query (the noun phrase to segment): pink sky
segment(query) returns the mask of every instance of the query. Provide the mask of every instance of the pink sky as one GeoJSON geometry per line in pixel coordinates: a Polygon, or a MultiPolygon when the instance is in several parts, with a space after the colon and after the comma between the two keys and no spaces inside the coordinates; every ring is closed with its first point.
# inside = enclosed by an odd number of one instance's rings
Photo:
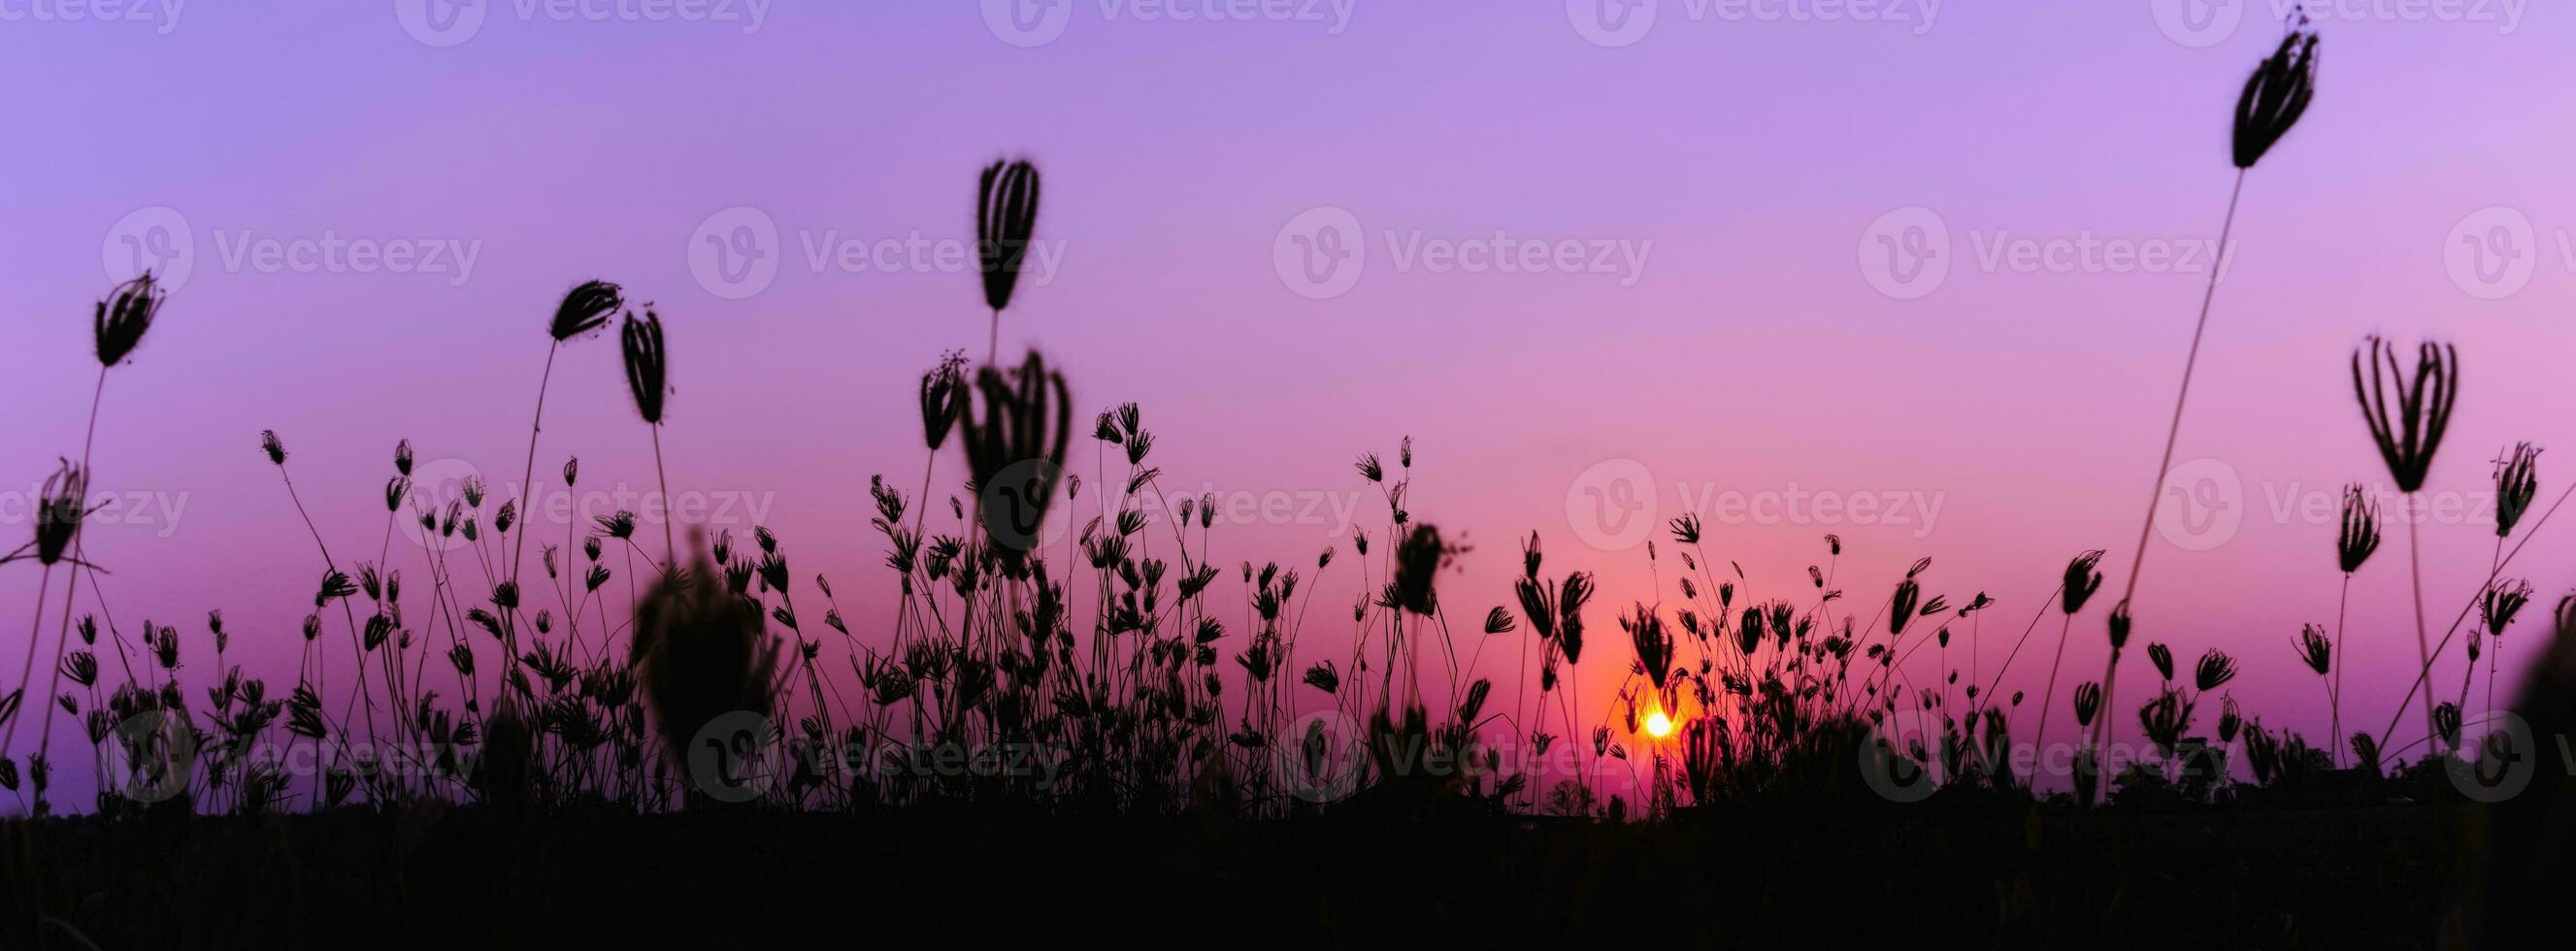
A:
{"type": "MultiPolygon", "coordinates": [[[[2239,84],[2278,34],[2266,2],[2243,3],[2233,34],[2160,27],[2157,3],[1897,6],[1908,22],[1726,13],[1817,7],[1661,1],[1650,30],[1628,46],[1593,43],[1564,3],[1317,3],[1319,18],[1190,18],[1126,0],[1067,2],[1061,35],[1032,47],[1005,42],[974,3],[776,4],[750,20],[643,19],[653,3],[557,5],[487,2],[471,35],[405,23],[402,3],[189,4],[118,23],[27,12],[0,21],[5,173],[0,410],[9,497],[23,500],[60,455],[77,455],[94,372],[86,323],[119,242],[176,213],[191,269],[133,363],[110,378],[95,461],[101,489],[183,506],[177,521],[93,527],[118,621],[176,624],[209,676],[202,615],[223,608],[244,662],[282,688],[319,560],[255,441],[277,429],[307,503],[337,549],[374,554],[393,442],[515,482],[551,306],[578,279],[615,279],[667,320],[677,388],[665,437],[674,488],[764,507],[802,573],[831,574],[853,620],[883,617],[893,589],[866,521],[869,474],[916,486],[922,461],[911,389],[944,349],[981,353],[987,327],[974,277],[927,258],[816,269],[810,249],[844,238],[897,247],[971,239],[974,170],[997,155],[1030,156],[1046,173],[1041,229],[1061,267],[1025,282],[1003,328],[1005,350],[1037,346],[1065,368],[1083,411],[1141,402],[1170,486],[1291,500],[1294,515],[1217,531],[1218,559],[1310,566],[1352,498],[1374,537],[1385,514],[1349,462],[1416,439],[1415,513],[1476,547],[1442,593],[1462,614],[1509,602],[1517,538],[1540,531],[1555,569],[1602,573],[1584,696],[1607,697],[1625,671],[1614,612],[1657,599],[1642,551],[1588,546],[1568,512],[1603,462],[1647,472],[1659,521],[1706,493],[1815,491],[1938,501],[1937,519],[1863,523],[1850,516],[1709,517],[1712,556],[1741,563],[1756,592],[1800,596],[1828,531],[1847,540],[1839,581],[1864,621],[1907,563],[1929,555],[1933,592],[1998,599],[1984,626],[1990,665],[2078,551],[2100,547],[2119,586],[2206,274],[2064,257],[2016,268],[2014,241],[2164,248],[2212,238],[2230,185],[2226,124],[2239,84]],[[1321,301],[1277,264],[1314,208],[1347,210],[1367,248],[1358,282],[1321,301]],[[1949,237],[1947,278],[1883,293],[1867,264],[1886,215],[1922,207],[1949,237]],[[691,264],[711,216],[747,205],[776,229],[772,274],[747,295],[691,264]],[[1496,239],[1581,248],[1577,273],[1505,273],[1442,262],[1443,247],[1475,254],[1496,239]],[[440,273],[289,254],[332,238],[443,248],[440,273]]],[[[2307,119],[2252,175],[2178,458],[2233,478],[2241,526],[2201,551],[2156,541],[2139,598],[2139,638],[2240,654],[2236,696],[2268,722],[2323,732],[2324,696],[2289,648],[2300,624],[2334,618],[2333,525],[2279,512],[2355,479],[2386,482],[2349,398],[2344,361],[2367,333],[2457,340],[2467,385],[2432,488],[2480,494],[2501,445],[2576,446],[2562,386],[2576,284],[2564,243],[2576,206],[2552,101],[2576,30],[2560,11],[2495,4],[2485,21],[2424,20],[2356,1],[2327,8],[2321,91],[2307,119]],[[2478,277],[2461,241],[2500,226],[2528,269],[2478,277]]],[[[584,342],[557,367],[540,472],[578,453],[588,488],[652,483],[651,452],[624,396],[612,341],[584,342]]],[[[2353,591],[2346,725],[2384,723],[2414,663],[2399,531],[2353,591]]],[[[2428,613],[2445,623],[2484,577],[2494,532],[2475,513],[2426,527],[2428,613]]],[[[2517,562],[2539,591],[2505,656],[2531,657],[2576,538],[2555,524],[2517,562]]],[[[0,570],[0,657],[18,657],[38,573],[0,570]]],[[[2077,623],[2068,681],[2099,674],[2101,606],[2077,623]]],[[[1318,604],[1347,605],[1358,589],[1346,560],[1320,581],[1318,604]]],[[[1346,641],[1340,611],[1315,614],[1306,644],[1346,641]]],[[[2566,471],[2555,453],[2541,460],[2544,505],[2566,471]]],[[[2007,691],[2046,673],[2026,655],[2007,691]]]]}

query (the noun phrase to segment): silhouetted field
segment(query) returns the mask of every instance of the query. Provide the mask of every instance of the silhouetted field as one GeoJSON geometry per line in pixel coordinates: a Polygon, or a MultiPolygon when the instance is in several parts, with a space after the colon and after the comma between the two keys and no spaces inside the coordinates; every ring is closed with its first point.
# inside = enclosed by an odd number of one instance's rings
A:
{"type": "MultiPolygon", "coordinates": [[[[117,623],[80,536],[90,499],[89,446],[45,483],[34,539],[5,557],[43,575],[17,686],[0,701],[0,788],[27,818],[0,823],[0,948],[589,944],[743,946],[913,938],[984,943],[1649,944],[1667,941],[2004,946],[2416,947],[2473,940],[2495,919],[2546,915],[2569,853],[2565,781],[2550,754],[2576,712],[2576,595],[2558,603],[2528,696],[2497,703],[2504,640],[2534,592],[2506,570],[2570,494],[2538,508],[2538,449],[2516,443],[2497,460],[2491,572],[2442,630],[2420,586],[2418,519],[2403,522],[2416,652],[2346,651],[2343,604],[2257,662],[2300,663],[2318,678],[2326,736],[2315,743],[2231,695],[2240,660],[2131,609],[2155,510],[2110,597],[2100,548],[2074,554],[2047,597],[2009,608],[1920,558],[1894,579],[1846,577],[1842,538],[1823,535],[1810,565],[1748,575],[1698,513],[1682,515],[1640,553],[1556,552],[1530,533],[1507,591],[1455,584],[1462,546],[1412,509],[1414,442],[1353,463],[1373,521],[1304,562],[1217,562],[1214,499],[1167,494],[1142,406],[1078,410],[1067,370],[1036,353],[1004,365],[1001,329],[1040,210],[1037,168],[1005,160],[978,175],[979,298],[991,314],[985,363],[944,355],[918,381],[922,452],[850,500],[882,543],[891,599],[845,617],[830,579],[793,570],[785,532],[684,537],[664,511],[540,525],[535,499],[582,485],[578,459],[538,467],[553,368],[609,329],[668,506],[661,438],[676,359],[660,313],[606,280],[578,283],[554,307],[521,481],[424,492],[409,441],[394,442],[381,526],[315,524],[276,431],[257,440],[317,558],[278,595],[310,601],[295,672],[244,670],[218,611],[197,630],[117,623]],[[2343,672],[2358,657],[2418,669],[2386,725],[2344,723],[2343,672]],[[1599,609],[1594,564],[1636,557],[1662,600],[1599,609]],[[1611,697],[1581,697],[1586,648],[1625,674],[1611,697]],[[2101,637],[2109,660],[2097,679],[2063,663],[2074,638],[2101,637]],[[97,795],[58,805],[55,770],[89,770],[97,795]],[[1312,597],[1334,571],[1357,574],[1352,602],[1312,597]],[[58,715],[77,725],[87,751],[55,743],[58,715]],[[2048,745],[2050,717],[2072,718],[2077,740],[2048,745]]],[[[2460,392],[2461,358],[2449,344],[2397,347],[2372,337],[2351,358],[2352,398],[2400,496],[2422,491],[2460,392]]],[[[2306,111],[2318,40],[2301,19],[2248,80],[2235,116],[2236,189],[2306,111]]],[[[166,296],[148,273],[115,287],[94,313],[100,394],[159,317],[166,296]]],[[[2330,540],[2341,576],[2393,584],[2378,499],[2354,484],[2330,540]]],[[[2183,429],[2197,330],[2164,444],[2167,468],[2183,429]]]]}
{"type": "Polygon", "coordinates": [[[1836,943],[1865,938],[1928,946],[2425,947],[2440,939],[2464,882],[2470,816],[2456,806],[2100,812],[1937,802],[1909,805],[1690,811],[1654,826],[1518,817],[1424,819],[1366,814],[1268,822],[1130,816],[1050,817],[1007,808],[925,807],[899,814],[826,816],[739,812],[652,816],[594,809],[518,822],[475,808],[160,823],[75,820],[9,830],[7,946],[80,948],[56,920],[104,947],[231,947],[256,934],[262,947],[345,946],[361,937],[411,946],[478,946],[636,938],[651,946],[773,946],[810,933],[853,944],[904,938],[985,942],[1235,943],[1328,946],[1433,941],[1460,946],[1739,941],[1836,943]]]}

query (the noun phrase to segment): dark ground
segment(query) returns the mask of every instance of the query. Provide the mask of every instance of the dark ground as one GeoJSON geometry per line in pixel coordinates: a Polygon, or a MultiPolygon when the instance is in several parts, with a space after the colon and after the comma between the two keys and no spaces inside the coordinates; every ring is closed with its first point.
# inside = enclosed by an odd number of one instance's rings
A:
{"type": "Polygon", "coordinates": [[[1819,943],[1831,947],[2422,947],[2457,944],[2457,901],[2472,880],[2476,817],[2457,805],[2334,809],[2064,812],[2008,804],[1948,805],[1687,814],[1664,824],[1616,826],[1522,819],[1380,820],[1348,816],[1249,824],[1172,819],[1065,819],[932,806],[865,817],[709,812],[639,818],[607,812],[510,821],[482,810],[109,823],[81,819],[0,825],[0,949],[107,948],[439,946],[468,948],[618,941],[648,947],[847,946],[916,939],[1043,945],[1382,945],[1396,941],[1472,947],[1819,943]]]}

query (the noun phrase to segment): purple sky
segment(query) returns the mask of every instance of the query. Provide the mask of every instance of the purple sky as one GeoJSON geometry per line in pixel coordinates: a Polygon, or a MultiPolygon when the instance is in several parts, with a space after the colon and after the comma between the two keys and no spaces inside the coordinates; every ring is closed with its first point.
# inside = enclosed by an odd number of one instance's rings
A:
{"type": "MultiPolygon", "coordinates": [[[[1463,614],[1508,602],[1517,538],[1539,530],[1555,568],[1603,574],[1585,697],[1606,697],[1625,672],[1613,612],[1657,595],[1642,550],[1580,517],[1589,490],[1644,472],[1658,522],[1707,497],[1712,558],[1740,563],[1757,593],[1801,596],[1827,531],[1847,540],[1839,580],[1864,620],[1908,562],[1930,555],[1933,592],[1999,599],[1983,626],[1989,666],[2079,550],[2107,547],[2111,588],[2123,577],[2230,179],[2227,121],[2239,84],[2279,34],[2269,0],[2214,5],[2208,33],[2181,3],[1957,4],[1629,3],[1629,35],[1578,3],[1061,1],[1030,35],[992,27],[977,2],[763,4],[581,3],[434,3],[191,3],[100,23],[106,5],[0,1],[0,122],[6,129],[0,383],[8,526],[57,455],[77,455],[92,381],[87,314],[135,249],[184,251],[188,272],[134,363],[111,376],[95,459],[100,486],[159,513],[90,530],[118,621],[177,624],[202,653],[204,611],[222,607],[254,674],[285,682],[319,559],[255,442],[262,428],[285,437],[304,499],[345,561],[374,556],[394,440],[449,468],[516,482],[552,303],[578,279],[614,279],[667,320],[677,388],[665,436],[674,487],[732,507],[716,527],[776,526],[802,574],[830,573],[853,620],[886,616],[881,539],[866,529],[868,475],[914,488],[923,462],[911,389],[944,349],[981,354],[987,328],[974,278],[939,256],[972,233],[973,172],[996,155],[1030,156],[1046,173],[1041,256],[1002,328],[1006,352],[1035,345],[1066,368],[1082,411],[1140,401],[1169,485],[1285,507],[1216,532],[1218,559],[1310,566],[1351,504],[1374,537],[1385,513],[1349,462],[1416,438],[1415,513],[1475,546],[1443,593],[1463,614]],[[1357,281],[1301,277],[1315,223],[1357,224],[1357,281]],[[1801,492],[1863,498],[1878,514],[1763,507],[1801,492]],[[1936,252],[1947,276],[1889,267],[1882,240],[1936,252]],[[707,258],[739,225],[774,272],[707,258]]],[[[2242,656],[2235,694],[2269,722],[2323,729],[2323,694],[2289,649],[2300,624],[2334,619],[2333,525],[2298,510],[2355,478],[2386,483],[2349,399],[2344,361],[2367,333],[2457,340],[2468,382],[2431,486],[2465,508],[2425,527],[2428,611],[2445,623],[2486,575],[2488,460],[2512,440],[2576,447],[2564,401],[2576,195],[2555,110],[2576,26],[2552,7],[2346,2],[2321,9],[2325,60],[2314,110],[2252,176],[2178,456],[2240,522],[2156,542],[2141,593],[2139,638],[2242,656]]],[[[540,472],[578,453],[589,489],[652,484],[651,451],[622,390],[613,341],[584,341],[557,367],[540,472]]],[[[2400,532],[2353,591],[2347,723],[2383,724],[2413,667],[2400,532]]],[[[2554,524],[2518,561],[2540,592],[2505,656],[2529,657],[2576,540],[2554,524]]],[[[0,570],[0,656],[16,664],[38,572],[0,570]]],[[[2078,622],[2067,670],[2099,672],[2101,607],[2078,622]]],[[[1317,602],[1346,607],[1358,586],[1346,560],[1320,580],[1317,602]]],[[[1307,644],[1347,641],[1339,610],[1314,615],[1307,644]]],[[[2555,453],[2541,460],[2544,505],[2566,471],[2555,453]]],[[[2025,655],[2011,689],[2045,673],[2025,655]]]]}

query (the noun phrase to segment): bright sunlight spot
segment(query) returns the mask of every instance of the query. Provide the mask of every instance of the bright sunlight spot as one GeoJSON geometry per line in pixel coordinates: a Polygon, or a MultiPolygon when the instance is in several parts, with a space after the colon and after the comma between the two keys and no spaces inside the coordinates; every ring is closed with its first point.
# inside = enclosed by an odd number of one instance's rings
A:
{"type": "Polygon", "coordinates": [[[1645,731],[1650,735],[1659,739],[1669,736],[1673,730],[1673,725],[1671,721],[1664,713],[1659,711],[1648,714],[1644,722],[1645,731]]]}

